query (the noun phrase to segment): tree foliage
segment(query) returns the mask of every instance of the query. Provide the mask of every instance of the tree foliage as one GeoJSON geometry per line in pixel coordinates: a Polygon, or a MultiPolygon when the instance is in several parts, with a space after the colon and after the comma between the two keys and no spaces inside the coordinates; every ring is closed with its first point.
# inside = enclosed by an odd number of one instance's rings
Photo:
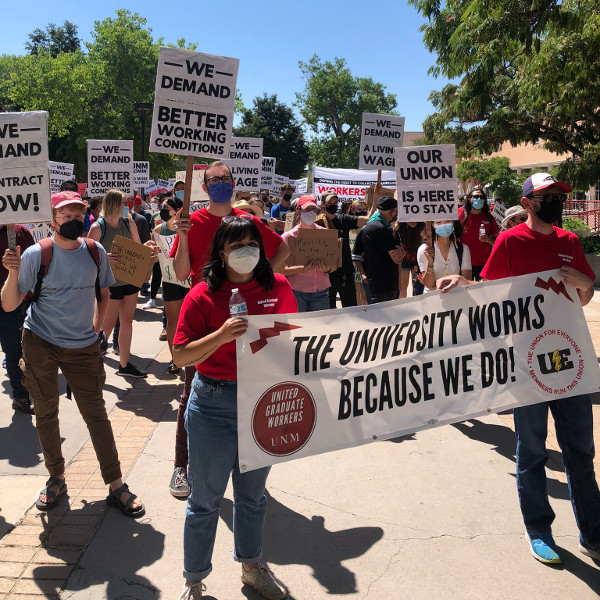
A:
{"type": "Polygon", "coordinates": [[[67,52],[68,53],[79,51],[81,42],[78,36],[77,26],[65,19],[63,26],[58,27],[54,24],[50,24],[43,30],[37,27],[29,36],[29,42],[25,42],[25,47],[31,55],[35,55],[41,52],[48,52],[52,57],[56,57],[61,53],[67,52]]]}
{"type": "Polygon", "coordinates": [[[556,177],[570,181],[577,187],[586,187],[600,178],[600,56],[600,4],[595,0],[408,0],[430,21],[422,27],[426,47],[439,56],[430,71],[436,76],[442,74],[452,80],[458,80],[431,94],[430,98],[437,112],[423,122],[428,143],[456,143],[459,155],[469,157],[496,151],[505,140],[515,144],[543,140],[547,150],[566,155],[566,160],[556,168],[556,177]]]}
{"type": "Polygon", "coordinates": [[[305,122],[315,135],[309,144],[311,160],[315,163],[331,167],[358,168],[360,134],[363,112],[387,114],[397,114],[394,110],[397,104],[395,95],[387,93],[385,87],[369,78],[353,77],[343,58],[335,58],[333,62],[323,61],[315,54],[308,63],[300,62],[299,66],[306,81],[304,92],[297,94],[296,104],[305,122]]]}
{"type": "Polygon", "coordinates": [[[501,197],[507,205],[515,205],[520,201],[521,195],[521,185],[515,172],[511,170],[509,158],[503,157],[494,157],[489,159],[475,159],[462,161],[456,166],[457,178],[462,181],[469,180],[476,180],[483,186],[489,185],[495,197],[501,197]]]}
{"type": "Polygon", "coordinates": [[[291,108],[278,100],[276,95],[265,95],[253,99],[253,109],[241,109],[242,118],[240,127],[234,129],[234,135],[240,137],[252,137],[263,138],[263,155],[268,156],[273,156],[277,158],[276,170],[278,174],[293,178],[300,178],[303,174],[309,159],[308,150],[302,129],[294,116],[291,108]]]}

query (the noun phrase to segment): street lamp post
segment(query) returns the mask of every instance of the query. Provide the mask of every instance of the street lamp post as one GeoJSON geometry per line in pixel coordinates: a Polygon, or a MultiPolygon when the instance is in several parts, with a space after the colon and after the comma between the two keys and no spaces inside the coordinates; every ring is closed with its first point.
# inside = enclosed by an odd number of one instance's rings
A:
{"type": "MultiPolygon", "coordinates": [[[[140,118],[142,127],[142,141],[141,160],[145,162],[145,152],[146,148],[145,144],[146,128],[146,121],[148,114],[153,111],[153,103],[133,103],[132,105],[133,109],[137,112],[140,118]]],[[[144,195],[144,188],[141,188],[142,198],[144,195]]]]}

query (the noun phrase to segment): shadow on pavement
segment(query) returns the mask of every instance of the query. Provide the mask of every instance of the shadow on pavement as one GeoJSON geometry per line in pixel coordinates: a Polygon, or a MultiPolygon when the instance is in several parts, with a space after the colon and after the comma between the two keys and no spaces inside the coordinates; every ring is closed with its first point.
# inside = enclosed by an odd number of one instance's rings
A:
{"type": "Polygon", "coordinates": [[[416,439],[416,435],[417,434],[413,433],[394,438],[390,438],[384,441],[395,443],[401,443],[407,441],[415,441],[416,439]]]}
{"type": "Polygon", "coordinates": [[[600,562],[595,561],[598,566],[594,567],[562,547],[558,546],[560,555],[563,561],[560,567],[572,574],[587,585],[593,591],[600,597],[600,577],[599,572],[600,562]]]}
{"type": "MultiPolygon", "coordinates": [[[[0,514],[0,539],[5,535],[14,529],[14,524],[8,523],[4,517],[0,514]]],[[[0,513],[2,510],[0,507],[0,513]]]]}
{"type": "MultiPolygon", "coordinates": [[[[483,422],[476,419],[453,424],[452,426],[471,439],[477,441],[490,445],[494,451],[513,462],[516,462],[516,446],[514,432],[507,426],[483,422]]],[[[553,478],[547,478],[547,488],[549,496],[558,499],[569,500],[568,485],[553,478]]],[[[548,453],[549,461],[553,461],[558,467],[562,468],[562,457],[561,453],[548,448],[548,453]]]]}
{"type": "MultiPolygon", "coordinates": [[[[32,416],[19,412],[15,411],[9,426],[0,428],[0,460],[8,460],[9,464],[14,466],[26,468],[35,466],[42,461],[41,454],[37,432],[34,425],[32,416]]],[[[63,437],[60,442],[64,441],[63,437]]]]}
{"type": "MultiPolygon", "coordinates": [[[[281,503],[267,492],[268,501],[267,516],[265,525],[263,554],[267,562],[280,565],[303,564],[310,566],[318,582],[331,594],[351,594],[357,592],[356,578],[354,573],[343,565],[342,562],[363,555],[384,536],[383,528],[375,527],[360,527],[338,531],[330,531],[326,529],[324,516],[314,515],[310,518],[292,510],[281,503]]],[[[225,497],[221,506],[220,515],[231,531],[233,520],[233,502],[225,497]]],[[[248,598],[258,598],[254,591],[244,590],[248,598]]]]}

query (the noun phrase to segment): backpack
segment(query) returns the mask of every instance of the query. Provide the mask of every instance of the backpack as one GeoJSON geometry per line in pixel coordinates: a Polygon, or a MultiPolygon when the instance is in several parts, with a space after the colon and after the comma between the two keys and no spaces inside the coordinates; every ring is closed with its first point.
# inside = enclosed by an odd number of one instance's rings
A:
{"type": "MultiPolygon", "coordinates": [[[[41,250],[41,255],[40,266],[38,270],[36,283],[33,292],[29,297],[25,299],[26,304],[25,307],[38,300],[41,293],[43,279],[48,272],[53,255],[53,247],[51,238],[43,238],[39,243],[41,250]]],[[[100,258],[98,248],[95,241],[88,238],[83,238],[87,248],[93,259],[96,265],[98,270],[95,283],[95,292],[97,301],[101,302],[101,294],[99,280],[100,258]]]]}
{"type": "MultiPolygon", "coordinates": [[[[104,220],[103,217],[99,217],[96,221],[97,222],[101,229],[101,234],[100,243],[102,243],[106,233],[106,225],[104,220]]],[[[122,218],[125,223],[129,233],[131,233],[130,222],[129,224],[129,219],[123,218],[122,218]]]]}

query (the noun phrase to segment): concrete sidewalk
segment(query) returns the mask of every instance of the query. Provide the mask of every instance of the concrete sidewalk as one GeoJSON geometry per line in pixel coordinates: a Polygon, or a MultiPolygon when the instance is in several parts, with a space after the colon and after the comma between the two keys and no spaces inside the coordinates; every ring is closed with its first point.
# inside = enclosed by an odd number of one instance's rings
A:
{"type": "MultiPolygon", "coordinates": [[[[491,416],[398,439],[286,463],[273,468],[268,482],[269,502],[264,549],[265,558],[278,577],[289,587],[291,599],[358,598],[467,599],[591,599],[600,596],[600,565],[578,553],[577,532],[555,438],[549,437],[551,453],[549,491],[557,517],[553,532],[565,558],[562,568],[545,567],[530,557],[517,500],[514,477],[514,440],[510,415],[491,416]]],[[[12,413],[6,392],[0,396],[7,407],[0,419],[0,598],[153,599],[177,599],[182,587],[182,526],[186,503],[171,497],[167,488],[172,471],[179,379],[165,374],[169,356],[165,343],[158,342],[160,312],[137,310],[133,350],[141,366],[149,365],[151,376],[130,386],[113,374],[117,364],[110,352],[107,363],[107,403],[127,481],[146,504],[146,516],[136,522],[105,506],[106,487],[102,484],[86,430],[73,404],[61,398],[61,426],[68,469],[69,498],[46,514],[31,507],[46,478],[30,416],[12,413]]],[[[206,580],[206,597],[222,600],[254,599],[260,596],[240,583],[240,566],[232,560],[232,496],[229,488],[222,508],[213,560],[213,572],[206,580]]],[[[600,296],[584,310],[600,357],[600,296]]],[[[600,446],[600,405],[597,399],[594,406],[596,444],[600,446]]]]}

